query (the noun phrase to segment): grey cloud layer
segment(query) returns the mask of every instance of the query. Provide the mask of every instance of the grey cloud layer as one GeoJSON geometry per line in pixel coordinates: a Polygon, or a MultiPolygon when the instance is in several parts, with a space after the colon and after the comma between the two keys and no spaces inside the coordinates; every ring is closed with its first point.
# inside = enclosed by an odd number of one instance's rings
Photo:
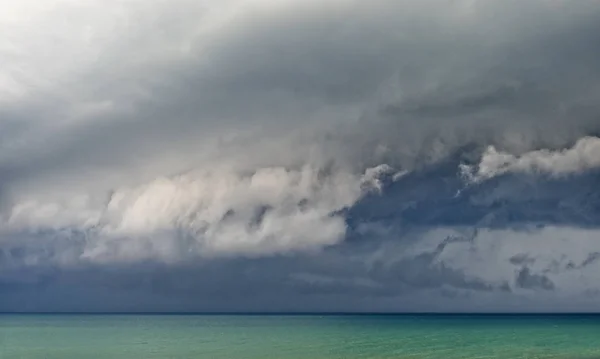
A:
{"type": "MultiPolygon", "coordinates": [[[[149,308],[176,307],[178,289],[198,299],[213,290],[196,309],[210,308],[222,298],[252,285],[265,291],[246,307],[258,308],[261,301],[283,302],[298,295],[294,308],[329,308],[340,298],[348,299],[348,308],[419,308],[426,293],[434,297],[421,308],[458,308],[465,298],[491,308],[500,303],[530,308],[537,295],[558,308],[600,285],[594,274],[597,226],[600,215],[598,190],[600,114],[600,6],[592,2],[491,0],[359,1],[122,1],[82,3],[28,0],[7,6],[0,24],[0,62],[0,209],[0,292],[15,309],[22,299],[47,290],[49,303],[61,293],[72,292],[94,306],[92,298],[108,279],[125,274],[134,290],[121,294],[131,301],[176,277],[205,279],[181,281],[179,289],[168,286],[147,303],[149,308]],[[206,264],[222,281],[196,274],[206,264]],[[90,290],[73,291],[70,286],[88,281],[90,290]]],[[[242,300],[228,304],[230,309],[245,308],[242,300]]],[[[43,307],[44,299],[32,300],[32,307],[43,307]]]]}

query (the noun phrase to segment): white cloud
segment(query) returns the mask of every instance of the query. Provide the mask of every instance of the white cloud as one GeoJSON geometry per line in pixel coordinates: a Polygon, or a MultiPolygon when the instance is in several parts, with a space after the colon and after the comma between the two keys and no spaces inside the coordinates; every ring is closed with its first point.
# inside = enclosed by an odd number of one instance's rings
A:
{"type": "MultiPolygon", "coordinates": [[[[60,201],[41,202],[33,200],[25,200],[12,206],[2,225],[5,237],[25,232],[38,233],[40,241],[52,241],[66,230],[84,232],[87,239],[81,252],[72,261],[106,262],[150,258],[169,261],[199,256],[203,257],[240,255],[255,256],[294,251],[314,250],[340,242],[345,237],[346,225],[344,216],[338,212],[351,205],[365,192],[371,189],[366,182],[375,180],[370,170],[364,177],[354,175],[342,169],[319,169],[306,166],[299,169],[288,169],[281,167],[262,168],[252,173],[244,174],[221,168],[208,171],[196,171],[170,178],[160,178],[140,186],[116,189],[108,195],[94,196],[87,195],[60,197],[60,201]]],[[[75,238],[72,245],[78,245],[75,238]]]]}
{"type": "Polygon", "coordinates": [[[600,233],[599,229],[587,229],[563,226],[549,226],[542,228],[519,229],[502,229],[485,228],[474,230],[470,228],[444,227],[426,230],[411,241],[409,236],[403,241],[386,243],[372,259],[392,268],[394,264],[424,255],[436,254],[430,266],[425,268],[417,267],[421,271],[442,268],[456,271],[463,274],[465,278],[476,278],[497,288],[507,283],[515,296],[539,298],[540,287],[533,285],[529,287],[518,282],[518,273],[526,266],[532,275],[546,278],[554,287],[554,296],[571,299],[585,297],[588,290],[600,286],[600,278],[597,274],[600,263],[600,243],[596,240],[600,233]],[[514,258],[526,258],[526,261],[515,261],[514,258]]]}
{"type": "MultiPolygon", "coordinates": [[[[106,262],[150,258],[170,261],[199,256],[255,256],[318,249],[338,243],[344,238],[346,231],[345,216],[340,211],[353,205],[362,195],[382,190],[384,180],[397,180],[407,172],[396,171],[386,164],[367,169],[363,175],[356,175],[347,168],[337,166],[317,168],[306,165],[300,168],[263,167],[253,171],[237,171],[228,166],[222,166],[209,170],[196,170],[170,177],[162,177],[143,184],[115,189],[108,192],[100,191],[80,194],[76,191],[52,193],[48,195],[23,196],[12,204],[3,217],[2,229],[5,237],[21,233],[37,233],[42,241],[52,242],[54,236],[61,237],[73,230],[84,233],[87,239],[82,252],[72,252],[71,261],[85,260],[106,262]]],[[[78,245],[75,238],[72,245],[78,245]]]]}
{"type": "Polygon", "coordinates": [[[515,291],[519,293],[526,293],[531,290],[527,288],[520,288],[515,285],[516,272],[523,265],[527,265],[533,273],[546,276],[555,283],[556,288],[564,295],[573,296],[582,296],[587,289],[598,287],[600,283],[600,277],[596,275],[600,261],[588,261],[588,265],[580,265],[590,258],[590,254],[600,252],[600,245],[596,240],[600,232],[596,229],[584,229],[573,227],[556,227],[551,226],[540,229],[523,230],[499,229],[480,229],[472,242],[456,243],[448,246],[439,259],[448,266],[462,270],[467,274],[477,276],[491,282],[497,282],[506,281],[512,284],[515,291]],[[527,255],[531,259],[531,263],[521,264],[513,264],[509,259],[522,254],[527,255]]]}
{"type": "Polygon", "coordinates": [[[392,181],[397,181],[409,172],[405,171],[398,171],[386,164],[382,164],[368,169],[366,170],[361,183],[362,187],[368,190],[375,190],[381,194],[384,185],[384,181],[386,177],[391,178],[392,181]]]}
{"type": "Polygon", "coordinates": [[[464,175],[472,182],[479,182],[508,173],[544,174],[556,177],[579,173],[600,167],[600,138],[594,137],[585,137],[578,140],[572,148],[560,150],[537,150],[518,155],[513,155],[506,152],[499,151],[491,145],[483,154],[480,163],[476,166],[463,165],[461,169],[464,175]]]}

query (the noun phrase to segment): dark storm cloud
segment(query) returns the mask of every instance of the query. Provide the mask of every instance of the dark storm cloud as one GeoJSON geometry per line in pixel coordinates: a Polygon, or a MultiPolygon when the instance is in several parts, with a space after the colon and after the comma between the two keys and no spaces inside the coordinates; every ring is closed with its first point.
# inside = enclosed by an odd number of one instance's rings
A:
{"type": "Polygon", "coordinates": [[[395,181],[387,181],[383,195],[375,194],[363,197],[350,210],[348,216],[351,226],[356,222],[367,221],[400,223],[405,226],[477,226],[501,228],[531,224],[536,225],[569,225],[585,227],[596,227],[600,220],[600,195],[596,189],[600,179],[600,173],[596,170],[561,178],[550,178],[544,175],[514,175],[510,174],[475,185],[466,185],[458,169],[459,165],[472,160],[472,150],[467,150],[434,165],[411,173],[395,181]]]}
{"type": "Polygon", "coordinates": [[[591,252],[593,253],[589,253],[587,257],[581,263],[577,264],[572,261],[569,261],[566,266],[566,270],[582,269],[597,262],[600,258],[600,252],[591,252]]]}
{"type": "Polygon", "coordinates": [[[516,265],[524,265],[533,264],[535,261],[535,259],[530,257],[528,254],[522,253],[523,254],[518,254],[513,256],[509,259],[510,263],[516,265]]]}
{"type": "Polygon", "coordinates": [[[597,283],[598,249],[600,141],[600,7],[595,2],[424,0],[329,1],[162,1],[71,4],[52,0],[45,5],[32,0],[5,7],[8,18],[0,18],[0,32],[9,34],[0,41],[0,159],[0,310],[246,310],[375,310],[468,309],[479,302],[483,308],[535,308],[540,297],[552,310],[575,307],[576,297],[597,283]]]}
{"type": "Polygon", "coordinates": [[[533,273],[531,271],[527,266],[525,266],[517,272],[516,283],[520,288],[529,289],[533,289],[554,290],[555,286],[553,282],[547,276],[533,273]]]}
{"type": "MultiPolygon", "coordinates": [[[[135,161],[131,156],[152,158],[165,151],[207,151],[199,142],[207,142],[206,136],[221,136],[223,131],[252,132],[259,126],[269,136],[280,136],[283,131],[317,122],[347,124],[363,117],[361,128],[342,130],[360,137],[356,147],[337,149],[336,157],[346,150],[370,163],[379,160],[368,157],[373,143],[392,147],[391,161],[409,163],[415,149],[430,153],[432,149],[418,142],[433,132],[445,139],[448,150],[467,141],[487,142],[486,136],[503,145],[525,149],[542,145],[562,145],[597,125],[598,71],[595,60],[599,54],[597,8],[586,4],[553,6],[541,0],[525,4],[510,2],[451,3],[444,1],[379,1],[367,4],[351,1],[336,6],[292,3],[271,8],[266,3],[249,9],[230,5],[236,23],[186,3],[176,8],[159,2],[149,5],[149,12],[165,14],[160,27],[174,38],[151,37],[157,30],[150,14],[133,17],[139,23],[131,35],[116,39],[101,59],[102,68],[86,69],[80,82],[56,103],[49,112],[46,104],[27,116],[48,119],[89,112],[86,123],[68,127],[43,142],[45,149],[19,159],[19,163],[30,163],[23,171],[57,171],[84,166],[102,167],[135,161]],[[207,33],[197,30],[196,17],[190,18],[186,11],[206,21],[207,33]],[[150,56],[160,50],[168,66],[153,62],[150,56]],[[504,137],[522,131],[522,144],[504,137]],[[134,60],[146,53],[150,58],[140,63],[134,60]],[[169,52],[173,46],[181,46],[186,50],[169,52]],[[211,29],[221,25],[221,31],[211,29]]],[[[251,161],[272,162],[274,154],[262,151],[251,161]]],[[[191,161],[162,166],[174,172],[191,161]]],[[[225,147],[226,155],[238,156],[225,147]]]]}
{"type": "Polygon", "coordinates": [[[377,305],[420,291],[430,291],[431,298],[414,307],[423,311],[452,291],[460,302],[461,292],[476,291],[511,291],[506,284],[488,283],[433,262],[432,253],[405,259],[388,267],[382,265],[369,269],[363,262],[333,253],[325,253],[315,257],[298,256],[255,259],[238,259],[216,260],[195,264],[169,266],[153,263],[120,266],[76,268],[60,271],[47,268],[36,276],[13,278],[11,283],[4,282],[1,289],[5,295],[2,302],[4,310],[27,310],[27,306],[44,310],[93,310],[142,311],[171,310],[180,311],[309,310],[377,310],[377,305]],[[131,298],[122,302],[113,302],[117,298],[131,298]],[[10,298],[27,298],[20,302],[10,298]],[[132,302],[136,297],[138,301],[137,306],[132,302]]]}

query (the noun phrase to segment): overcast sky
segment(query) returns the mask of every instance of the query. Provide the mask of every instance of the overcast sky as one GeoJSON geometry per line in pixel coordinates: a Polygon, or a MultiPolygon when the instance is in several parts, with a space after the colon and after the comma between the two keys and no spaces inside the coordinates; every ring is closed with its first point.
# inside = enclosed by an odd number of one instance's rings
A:
{"type": "Polygon", "coordinates": [[[0,311],[600,311],[600,3],[580,0],[23,0],[5,2],[0,13],[0,276],[0,311]]]}

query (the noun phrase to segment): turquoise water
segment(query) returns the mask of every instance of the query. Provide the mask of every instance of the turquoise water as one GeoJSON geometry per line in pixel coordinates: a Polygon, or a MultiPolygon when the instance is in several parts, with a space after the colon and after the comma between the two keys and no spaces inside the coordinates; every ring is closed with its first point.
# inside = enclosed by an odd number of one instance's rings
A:
{"type": "Polygon", "coordinates": [[[600,316],[436,316],[371,316],[367,315],[323,316],[271,316],[165,315],[0,315],[0,358],[199,358],[222,359],[333,359],[451,358],[562,358],[583,359],[600,358],[600,316]]]}

